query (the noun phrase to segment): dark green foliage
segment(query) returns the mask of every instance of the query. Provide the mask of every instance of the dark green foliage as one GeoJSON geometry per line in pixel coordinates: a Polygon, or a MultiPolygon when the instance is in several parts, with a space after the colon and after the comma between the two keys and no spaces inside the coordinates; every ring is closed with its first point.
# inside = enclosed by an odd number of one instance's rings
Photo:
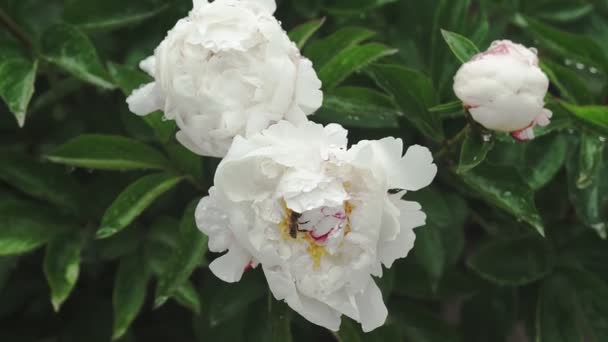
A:
{"type": "Polygon", "coordinates": [[[377,281],[390,311],[386,325],[366,335],[352,319],[344,318],[339,332],[333,333],[311,324],[272,298],[260,267],[246,273],[240,283],[226,284],[212,275],[207,266],[217,255],[207,251],[207,238],[198,231],[194,222],[194,207],[212,185],[217,160],[195,156],[175,140],[176,123],[164,119],[160,111],[142,118],[129,113],[124,97],[151,78],[136,67],[191,8],[191,0],[1,0],[0,9],[0,342],[104,342],[303,341],[508,342],[523,334],[521,341],[552,342],[608,342],[608,148],[608,6],[604,0],[278,0],[277,17],[323,80],[324,104],[310,119],[323,123],[340,123],[349,129],[350,142],[392,136],[404,138],[406,145],[421,144],[431,148],[440,172],[430,189],[407,193],[404,199],[419,201],[427,215],[427,226],[416,229],[417,241],[408,258],[398,261],[377,281]],[[518,144],[505,134],[491,134],[470,121],[451,88],[456,68],[497,39],[509,39],[538,48],[542,67],[552,81],[546,105],[555,113],[550,126],[536,129],[537,139],[518,144]]]}

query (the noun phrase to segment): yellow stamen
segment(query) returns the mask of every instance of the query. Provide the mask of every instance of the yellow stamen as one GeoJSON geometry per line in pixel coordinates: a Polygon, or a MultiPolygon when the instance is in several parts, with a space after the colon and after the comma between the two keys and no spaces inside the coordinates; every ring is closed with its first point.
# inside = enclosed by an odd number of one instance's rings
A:
{"type": "MultiPolygon", "coordinates": [[[[316,269],[320,268],[321,257],[329,255],[324,246],[318,245],[314,239],[308,233],[297,231],[295,240],[290,234],[290,225],[289,221],[293,211],[287,207],[286,203],[283,199],[282,206],[285,214],[278,226],[282,234],[283,240],[289,240],[304,241],[308,243],[307,251],[313,260],[313,268],[316,269]]],[[[347,223],[344,229],[344,235],[348,234],[351,230],[350,223],[350,215],[353,209],[353,205],[349,202],[345,202],[344,207],[347,218],[347,223]]]]}

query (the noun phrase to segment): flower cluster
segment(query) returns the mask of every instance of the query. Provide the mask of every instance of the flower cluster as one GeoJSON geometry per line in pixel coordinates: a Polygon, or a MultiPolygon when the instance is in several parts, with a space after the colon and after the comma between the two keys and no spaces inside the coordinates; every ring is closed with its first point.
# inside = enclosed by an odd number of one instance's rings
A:
{"type": "Polygon", "coordinates": [[[275,9],[274,0],[217,0],[212,3],[198,0],[187,18],[181,19],[157,48],[154,55],[140,64],[155,80],[137,90],[127,99],[132,112],[142,115],[161,109],[167,118],[175,120],[180,130],[176,138],[193,152],[203,155],[224,157],[217,169],[213,187],[196,209],[196,221],[200,230],[209,236],[209,249],[214,252],[228,252],[208,265],[211,271],[225,282],[237,282],[248,268],[261,267],[275,298],[286,301],[290,307],[312,322],[332,330],[338,330],[342,313],[362,323],[363,330],[370,331],[383,324],[388,314],[381,293],[372,276],[382,276],[382,265],[390,268],[395,259],[405,257],[413,246],[415,237],[413,228],[424,225],[426,217],[418,203],[401,201],[404,190],[415,191],[430,184],[437,171],[428,148],[411,146],[404,156],[401,139],[387,138],[377,141],[362,141],[347,150],[347,131],[336,123],[325,126],[309,122],[306,116],[320,107],[322,102],[321,84],[309,60],[303,57],[272,15],[275,9]],[[389,194],[393,188],[401,191],[389,194]]]}
{"type": "MultiPolygon", "coordinates": [[[[131,111],[141,116],[160,109],[178,124],[177,140],[197,154],[223,158],[216,171],[214,185],[200,202],[195,213],[198,228],[209,237],[209,250],[224,254],[211,262],[209,269],[225,282],[237,282],[247,269],[261,267],[273,295],[312,322],[332,330],[339,330],[341,314],[361,323],[364,331],[374,330],[385,322],[387,313],[381,293],[372,276],[382,277],[383,266],[389,268],[396,259],[406,257],[416,240],[413,229],[425,224],[426,216],[418,203],[401,200],[405,191],[416,191],[430,184],[438,171],[428,148],[415,145],[404,151],[402,140],[393,138],[359,142],[348,148],[347,131],[336,123],[325,126],[308,121],[307,116],[320,108],[323,97],[321,84],[309,60],[303,57],[273,15],[276,6],[274,0],[195,0],[193,10],[170,31],[152,56],[141,62],[141,68],[153,77],[155,81],[138,88],[127,100],[131,111]]],[[[548,81],[538,67],[538,59],[533,51],[503,40],[464,65],[456,76],[454,88],[475,119],[489,129],[511,132],[520,139],[531,138],[534,125],[547,123],[551,113],[543,108],[548,81]]]]}
{"type": "Polygon", "coordinates": [[[549,124],[552,112],[544,107],[544,98],[549,88],[549,80],[540,68],[536,49],[527,49],[522,45],[506,40],[493,42],[488,50],[475,56],[459,69],[454,79],[454,90],[456,94],[463,102],[474,120],[479,123],[487,129],[510,133],[516,139],[521,141],[531,139],[535,136],[533,129],[536,125],[545,126],[549,124]]]}

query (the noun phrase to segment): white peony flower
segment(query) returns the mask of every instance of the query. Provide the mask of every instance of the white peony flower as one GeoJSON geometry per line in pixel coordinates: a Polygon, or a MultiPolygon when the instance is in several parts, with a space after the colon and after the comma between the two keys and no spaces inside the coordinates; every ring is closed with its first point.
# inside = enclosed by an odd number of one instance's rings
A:
{"type": "Polygon", "coordinates": [[[537,125],[545,126],[549,124],[552,112],[544,107],[544,98],[549,88],[549,80],[538,65],[537,51],[512,42],[507,40],[493,42],[488,50],[475,56],[458,70],[454,80],[454,90],[458,98],[462,100],[474,120],[489,129],[509,133],[518,140],[528,140],[534,137],[533,127],[537,125]]]}
{"type": "Polygon", "coordinates": [[[297,47],[289,38],[273,15],[276,6],[274,0],[216,0],[210,4],[204,0],[195,0],[193,9],[187,18],[181,19],[157,48],[154,55],[141,62],[140,67],[156,80],[135,90],[127,100],[130,110],[141,116],[157,110],[164,111],[166,118],[175,120],[180,130],[176,138],[195,153],[209,156],[224,157],[235,135],[249,136],[283,119],[296,123],[301,123],[322,104],[321,84],[309,60],[301,56],[297,47]]]}
{"type": "Polygon", "coordinates": [[[325,126],[308,122],[296,126],[286,121],[282,121],[259,133],[246,138],[236,137],[227,155],[217,168],[214,187],[209,191],[209,196],[202,199],[196,210],[196,221],[200,230],[209,236],[209,249],[215,252],[229,251],[208,266],[216,276],[227,282],[239,281],[245,269],[261,266],[275,298],[286,301],[290,307],[312,322],[335,331],[339,328],[342,313],[362,323],[363,331],[370,331],[384,324],[387,314],[381,292],[371,276],[382,276],[382,264],[388,269],[397,258],[406,257],[415,241],[414,228],[424,225],[426,217],[418,203],[401,200],[404,191],[391,194],[390,189],[415,191],[428,186],[436,175],[437,169],[427,148],[414,145],[402,156],[403,148],[401,139],[387,138],[376,141],[362,141],[347,150],[347,131],[336,123],[325,126]]]}

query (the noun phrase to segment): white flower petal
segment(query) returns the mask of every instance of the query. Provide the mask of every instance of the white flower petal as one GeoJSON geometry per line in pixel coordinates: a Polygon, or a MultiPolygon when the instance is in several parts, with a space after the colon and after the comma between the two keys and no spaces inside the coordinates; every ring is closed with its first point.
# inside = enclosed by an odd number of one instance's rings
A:
{"type": "Polygon", "coordinates": [[[415,236],[413,229],[425,225],[426,221],[426,214],[420,210],[421,208],[417,202],[412,202],[397,200],[395,203],[399,210],[399,219],[400,231],[394,240],[381,242],[378,247],[379,259],[387,268],[390,268],[395,260],[399,258],[405,258],[413,247],[414,246],[415,236]]]}
{"type": "Polygon", "coordinates": [[[235,244],[234,244],[229,248],[229,252],[209,263],[209,268],[213,273],[215,275],[223,281],[231,283],[240,281],[242,275],[252,259],[252,256],[244,249],[235,244]]]}
{"type": "Polygon", "coordinates": [[[340,313],[327,305],[311,298],[298,294],[297,290],[292,278],[288,275],[280,271],[263,268],[267,280],[272,293],[277,300],[285,300],[290,307],[312,323],[319,325],[333,331],[338,331],[340,324],[340,313]]]}
{"type": "Polygon", "coordinates": [[[323,102],[323,93],[321,90],[322,84],[314,69],[311,61],[305,58],[300,58],[296,88],[296,103],[306,115],[313,113],[320,108],[323,102]]]}
{"type": "Polygon", "coordinates": [[[410,146],[400,163],[399,169],[400,173],[395,180],[390,182],[398,188],[412,191],[416,191],[429,185],[437,174],[437,166],[433,162],[433,158],[431,153],[428,148],[417,145],[410,146]]]}
{"type": "Polygon", "coordinates": [[[126,100],[130,111],[138,115],[146,115],[164,108],[164,102],[163,97],[156,83],[152,82],[142,86],[134,91],[126,100]]]}
{"type": "Polygon", "coordinates": [[[218,195],[215,188],[212,187],[209,191],[210,195],[202,199],[197,206],[195,213],[195,218],[198,229],[209,237],[209,250],[213,252],[224,252],[231,244],[233,240],[230,230],[230,224],[227,213],[224,210],[221,203],[218,202],[218,195]]]}
{"type": "Polygon", "coordinates": [[[362,325],[362,329],[365,333],[371,331],[383,325],[388,315],[388,311],[383,301],[382,294],[380,290],[372,278],[370,276],[368,284],[363,293],[356,297],[356,302],[359,309],[359,320],[362,325]]]}
{"type": "Polygon", "coordinates": [[[275,0],[240,0],[240,1],[253,4],[256,6],[259,6],[263,8],[271,14],[275,12],[276,10],[276,4],[275,0]]]}
{"type": "Polygon", "coordinates": [[[153,77],[155,76],[156,64],[156,59],[154,55],[153,55],[146,58],[139,63],[139,67],[150,76],[153,77]]]}

